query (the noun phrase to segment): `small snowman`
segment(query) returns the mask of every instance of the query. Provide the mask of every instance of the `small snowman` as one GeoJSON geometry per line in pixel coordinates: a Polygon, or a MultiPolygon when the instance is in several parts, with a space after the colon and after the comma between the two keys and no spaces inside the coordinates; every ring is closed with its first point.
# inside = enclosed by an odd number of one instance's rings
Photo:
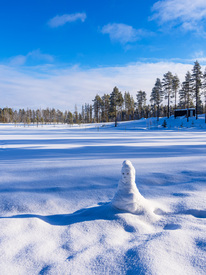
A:
{"type": "Polygon", "coordinates": [[[147,213],[151,211],[149,205],[148,201],[141,195],[136,185],[135,180],[135,169],[132,164],[130,160],[125,160],[122,165],[122,169],[121,172],[122,176],[118,184],[118,188],[116,193],[111,203],[113,207],[128,212],[139,215],[147,213]]]}

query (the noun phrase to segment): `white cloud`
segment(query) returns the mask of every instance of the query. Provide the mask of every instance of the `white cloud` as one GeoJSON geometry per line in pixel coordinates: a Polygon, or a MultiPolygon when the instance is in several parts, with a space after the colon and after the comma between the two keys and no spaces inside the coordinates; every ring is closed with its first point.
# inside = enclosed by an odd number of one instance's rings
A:
{"type": "Polygon", "coordinates": [[[27,60],[27,56],[21,55],[20,55],[10,58],[10,64],[14,66],[20,66],[25,64],[27,60]]]}
{"type": "Polygon", "coordinates": [[[124,24],[120,24],[115,23],[111,24],[108,24],[104,26],[103,25],[102,32],[104,34],[109,34],[111,40],[114,41],[121,42],[119,43],[125,44],[130,42],[134,42],[149,34],[149,32],[147,32],[141,29],[136,29],[131,26],[124,24]]]}
{"type": "Polygon", "coordinates": [[[52,63],[54,61],[54,57],[48,54],[46,54],[42,53],[39,49],[29,52],[27,55],[20,55],[10,58],[10,64],[13,66],[19,66],[24,65],[30,62],[43,62],[52,63]]]}
{"type": "Polygon", "coordinates": [[[155,3],[152,8],[153,16],[149,19],[157,20],[159,24],[163,25],[168,23],[172,26],[179,26],[183,29],[187,31],[191,31],[204,32],[203,27],[203,22],[206,18],[206,1],[204,0],[163,0],[155,3]]]}
{"type": "Polygon", "coordinates": [[[168,71],[178,75],[182,82],[187,71],[192,69],[193,65],[171,62],[166,62],[146,63],[142,62],[140,63],[130,64],[119,67],[112,67],[88,69],[86,70],[78,67],[64,68],[61,69],[54,67],[54,65],[38,67],[13,67],[4,65],[0,65],[0,88],[1,106],[7,106],[15,108],[39,108],[54,107],[63,110],[69,110],[74,111],[74,105],[77,104],[80,111],[80,106],[85,103],[91,103],[97,93],[101,96],[105,93],[111,93],[114,86],[118,86],[121,92],[130,91],[136,101],[136,92],[141,89],[146,91],[148,95],[148,99],[157,77],[162,79],[164,73],[168,71]]]}
{"type": "Polygon", "coordinates": [[[54,57],[53,56],[48,54],[42,53],[41,52],[38,48],[37,50],[35,50],[33,51],[28,53],[27,56],[28,57],[30,57],[34,59],[45,61],[50,63],[54,61],[54,57]]]}
{"type": "Polygon", "coordinates": [[[84,13],[76,13],[74,14],[65,14],[60,16],[58,15],[48,21],[48,25],[53,28],[61,26],[69,22],[73,22],[78,20],[82,20],[80,21],[84,22],[86,18],[86,14],[84,13]]]}
{"type": "Polygon", "coordinates": [[[199,63],[205,63],[206,61],[206,56],[204,52],[205,51],[200,50],[195,52],[194,53],[192,56],[194,61],[198,60],[199,63]]]}

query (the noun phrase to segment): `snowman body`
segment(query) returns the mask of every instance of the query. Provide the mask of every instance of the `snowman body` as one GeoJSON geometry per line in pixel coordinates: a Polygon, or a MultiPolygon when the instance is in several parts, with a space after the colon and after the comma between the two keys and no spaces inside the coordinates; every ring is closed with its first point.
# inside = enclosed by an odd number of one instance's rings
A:
{"type": "Polygon", "coordinates": [[[142,214],[144,213],[146,208],[147,208],[147,203],[146,199],[142,196],[137,188],[135,181],[135,170],[132,164],[129,160],[127,160],[123,162],[123,163],[121,172],[122,176],[118,184],[118,188],[116,193],[112,201],[112,206],[118,209],[128,212],[136,214],[142,214]]]}

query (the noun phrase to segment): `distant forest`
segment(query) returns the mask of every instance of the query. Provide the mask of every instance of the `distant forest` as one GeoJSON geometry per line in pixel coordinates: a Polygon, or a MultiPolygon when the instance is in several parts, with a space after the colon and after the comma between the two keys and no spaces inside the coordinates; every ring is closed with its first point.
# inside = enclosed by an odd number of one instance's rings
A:
{"type": "Polygon", "coordinates": [[[134,120],[143,118],[156,117],[158,121],[160,117],[169,117],[174,114],[174,109],[183,109],[196,108],[196,119],[198,119],[198,114],[206,113],[206,69],[204,74],[198,61],[196,61],[191,72],[189,71],[185,74],[185,79],[181,84],[177,75],[174,75],[169,71],[163,75],[163,79],[161,80],[157,78],[150,95],[149,104],[147,104],[146,92],[141,90],[137,91],[136,98],[135,100],[129,91],[123,93],[115,86],[110,94],[104,94],[102,97],[97,94],[93,100],[93,104],[84,104],[80,110],[78,110],[76,105],[74,113],[67,111],[63,112],[57,109],[36,109],[38,110],[24,109],[15,110],[7,107],[0,110],[0,123],[23,123],[28,125],[32,123],[39,124],[61,123],[74,124],[101,122],[115,122],[116,126],[118,121],[134,120]],[[166,100],[167,104],[163,104],[163,100],[166,100]],[[205,102],[201,101],[204,95],[205,102]]]}

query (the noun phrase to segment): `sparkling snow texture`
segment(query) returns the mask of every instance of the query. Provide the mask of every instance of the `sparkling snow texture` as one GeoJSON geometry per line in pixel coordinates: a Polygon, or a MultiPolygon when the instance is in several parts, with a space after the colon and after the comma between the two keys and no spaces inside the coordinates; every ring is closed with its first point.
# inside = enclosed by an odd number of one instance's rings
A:
{"type": "Polygon", "coordinates": [[[112,123],[81,126],[57,125],[31,126],[0,125],[0,275],[20,275],[28,274],[41,275],[45,274],[94,275],[110,274],[117,275],[188,275],[192,274],[205,275],[206,271],[206,127],[203,115],[197,121],[191,117],[188,123],[185,118],[160,118],[159,126],[155,119],[133,121],[119,123],[116,129],[112,123]],[[128,158],[132,163],[125,161],[122,171],[127,174],[122,176],[117,189],[122,162],[128,158]],[[165,119],[167,123],[166,129],[161,126],[165,119]],[[137,174],[135,179],[133,165],[137,174]]]}

